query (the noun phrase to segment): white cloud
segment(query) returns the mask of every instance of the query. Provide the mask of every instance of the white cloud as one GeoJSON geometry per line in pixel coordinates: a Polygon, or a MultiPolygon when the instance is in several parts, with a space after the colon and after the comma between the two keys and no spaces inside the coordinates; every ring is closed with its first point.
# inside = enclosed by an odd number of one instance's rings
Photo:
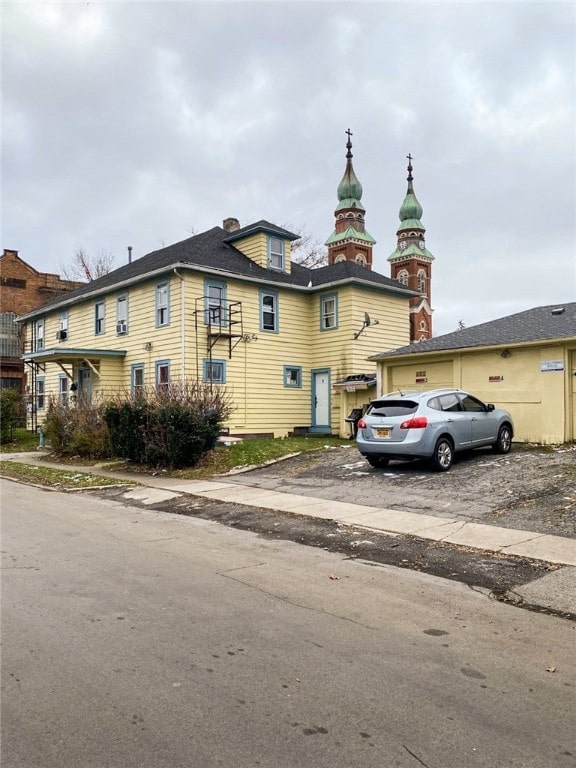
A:
{"type": "Polygon", "coordinates": [[[367,228],[377,240],[375,266],[389,275],[387,257],[394,248],[399,209],[406,190],[406,154],[414,155],[415,190],[423,207],[428,245],[436,257],[432,290],[436,331],[452,330],[460,319],[495,316],[521,304],[553,303],[576,295],[574,222],[575,135],[574,16],[569,3],[285,3],[259,2],[51,3],[5,5],[3,12],[3,231],[6,244],[40,269],[56,270],[60,259],[80,245],[93,250],[112,250],[123,260],[128,243],[136,256],[220,223],[229,214],[245,223],[261,218],[304,226],[322,241],[332,232],[337,185],[344,169],[345,129],[352,128],[355,167],[363,186],[367,228]]]}

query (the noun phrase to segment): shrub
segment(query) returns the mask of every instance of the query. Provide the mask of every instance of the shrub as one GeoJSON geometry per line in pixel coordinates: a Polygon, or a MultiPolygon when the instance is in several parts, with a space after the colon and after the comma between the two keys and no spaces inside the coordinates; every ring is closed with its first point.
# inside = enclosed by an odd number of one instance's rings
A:
{"type": "Polygon", "coordinates": [[[14,430],[20,425],[24,411],[24,405],[22,396],[18,390],[10,388],[0,390],[0,443],[4,443],[9,441],[13,438],[14,430]]]}
{"type": "Polygon", "coordinates": [[[66,407],[51,397],[49,401],[44,431],[52,449],[55,453],[65,456],[81,456],[87,458],[108,458],[112,455],[108,428],[103,417],[101,404],[87,404],[81,401],[75,407],[66,407]]]}
{"type": "Polygon", "coordinates": [[[154,389],[119,398],[105,405],[103,416],[109,430],[111,447],[114,455],[139,463],[176,468],[195,465],[199,459],[215,446],[221,425],[231,412],[230,403],[225,393],[202,384],[186,384],[174,383],[159,393],[154,389]]]}

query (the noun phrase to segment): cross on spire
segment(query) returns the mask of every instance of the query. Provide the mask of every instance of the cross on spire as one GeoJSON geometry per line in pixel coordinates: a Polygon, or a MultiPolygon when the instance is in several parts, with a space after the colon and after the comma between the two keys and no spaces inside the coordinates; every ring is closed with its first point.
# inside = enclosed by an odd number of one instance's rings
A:
{"type": "Polygon", "coordinates": [[[408,175],[407,179],[409,182],[413,181],[412,170],[413,170],[412,163],[412,156],[410,153],[406,156],[409,161],[408,168],[408,175]]]}
{"type": "Polygon", "coordinates": [[[353,134],[350,129],[348,129],[344,132],[347,134],[348,138],[346,146],[347,148],[347,153],[346,158],[350,158],[353,156],[351,152],[352,145],[351,141],[351,137],[353,134]]]}

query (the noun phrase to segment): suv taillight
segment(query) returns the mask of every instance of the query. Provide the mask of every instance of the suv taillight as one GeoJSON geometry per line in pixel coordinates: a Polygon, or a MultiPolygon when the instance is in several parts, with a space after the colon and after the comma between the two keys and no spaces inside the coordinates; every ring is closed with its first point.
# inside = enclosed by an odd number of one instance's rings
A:
{"type": "Polygon", "coordinates": [[[407,420],[401,423],[400,428],[403,429],[408,429],[425,428],[428,422],[426,417],[418,417],[407,420]]]}
{"type": "Polygon", "coordinates": [[[357,426],[359,429],[363,429],[366,428],[367,425],[364,419],[362,418],[358,421],[357,426]]]}

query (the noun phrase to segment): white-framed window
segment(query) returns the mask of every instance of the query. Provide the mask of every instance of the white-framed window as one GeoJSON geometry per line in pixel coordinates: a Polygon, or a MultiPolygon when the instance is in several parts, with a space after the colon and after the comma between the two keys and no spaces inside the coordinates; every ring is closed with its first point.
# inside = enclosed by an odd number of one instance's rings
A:
{"type": "Polygon", "coordinates": [[[207,280],[204,285],[205,301],[205,323],[211,325],[215,325],[219,326],[226,325],[228,321],[227,317],[226,283],[219,281],[207,280]]]}
{"type": "Polygon", "coordinates": [[[44,349],[45,343],[45,322],[44,317],[35,321],[35,347],[34,351],[40,351],[44,349]]]}
{"type": "Polygon", "coordinates": [[[168,360],[156,361],[156,386],[158,391],[165,392],[169,390],[170,376],[170,364],[168,360]]]}
{"type": "Polygon", "coordinates": [[[65,341],[68,337],[68,332],[69,316],[67,310],[64,310],[59,313],[59,327],[56,335],[58,341],[65,341]]]}
{"type": "Polygon", "coordinates": [[[278,332],[278,294],[273,291],[260,291],[260,330],[265,331],[278,332]]]}
{"type": "Polygon", "coordinates": [[[100,301],[95,303],[94,318],[94,329],[95,335],[103,335],[105,332],[105,301],[100,301]]]}
{"type": "Polygon", "coordinates": [[[269,239],[269,267],[278,270],[284,270],[284,242],[281,238],[270,236],[269,239]]]}
{"type": "Polygon", "coordinates": [[[366,258],[363,254],[359,253],[358,253],[355,258],[356,263],[357,263],[362,266],[366,266],[366,258]]]}
{"type": "Polygon", "coordinates": [[[419,270],[417,274],[417,278],[418,290],[422,292],[426,291],[426,272],[423,270],[419,270]]]}
{"type": "Polygon", "coordinates": [[[298,366],[283,366],[283,379],[284,387],[291,388],[302,388],[302,367],[298,366]]]}
{"type": "Polygon", "coordinates": [[[118,295],[116,302],[116,331],[118,335],[125,335],[128,331],[128,298],[127,294],[118,295]]]}
{"type": "Polygon", "coordinates": [[[209,360],[207,359],[203,361],[203,378],[204,382],[215,384],[224,384],[226,380],[226,368],[224,360],[209,360]]]}
{"type": "Polygon", "coordinates": [[[421,331],[423,331],[427,330],[427,326],[425,321],[423,320],[421,320],[419,324],[419,327],[421,331]]]}
{"type": "Polygon", "coordinates": [[[64,374],[60,374],[59,379],[58,398],[60,405],[65,406],[65,407],[69,405],[69,381],[68,377],[64,374]]]}
{"type": "Polygon", "coordinates": [[[156,289],[155,293],[156,299],[156,327],[161,327],[169,325],[170,320],[169,313],[169,283],[166,281],[156,285],[156,289]]]}
{"type": "Polygon", "coordinates": [[[36,380],[36,406],[38,410],[43,410],[45,407],[45,381],[44,377],[38,377],[36,380]]]}
{"type": "Polygon", "coordinates": [[[409,275],[408,271],[404,270],[400,270],[402,271],[399,271],[397,276],[397,280],[405,285],[408,285],[409,275]]]}
{"type": "Polygon", "coordinates": [[[331,330],[337,328],[338,324],[337,303],[337,294],[330,294],[321,297],[320,304],[320,326],[321,330],[331,330]]]}
{"type": "Polygon", "coordinates": [[[340,253],[334,258],[335,263],[338,263],[346,261],[346,258],[345,254],[341,253],[340,253]]]}

